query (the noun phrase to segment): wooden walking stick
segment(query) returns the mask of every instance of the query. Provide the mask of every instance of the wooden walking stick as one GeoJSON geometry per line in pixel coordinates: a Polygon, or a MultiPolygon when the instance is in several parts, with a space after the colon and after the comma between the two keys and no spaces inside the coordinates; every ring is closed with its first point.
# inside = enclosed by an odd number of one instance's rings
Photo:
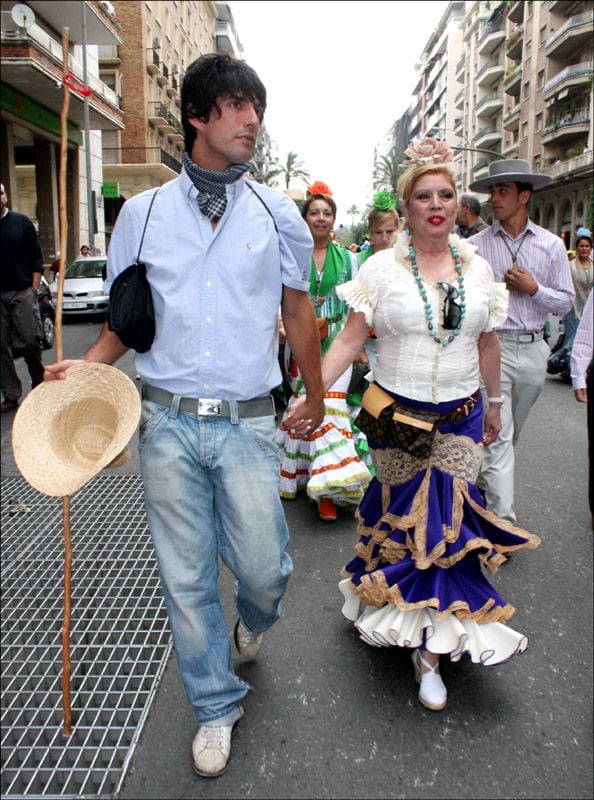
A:
{"type": "MultiPolygon", "coordinates": [[[[59,257],[57,306],[55,313],[55,338],[56,360],[60,362],[63,358],[62,327],[62,305],[67,242],[67,215],[66,192],[68,115],[70,92],[67,83],[63,82],[63,93],[61,113],[61,125],[59,183],[60,252],[59,257]]],[[[61,632],[62,652],[62,692],[63,714],[63,735],[68,736],[72,735],[71,720],[70,677],[70,631],[71,609],[71,579],[72,557],[70,521],[70,496],[63,496],[62,502],[64,537],[64,588],[63,623],[61,632]]],[[[63,65],[63,73],[65,78],[69,73],[68,57],[69,53],[69,29],[65,26],[62,31],[63,65]]]]}

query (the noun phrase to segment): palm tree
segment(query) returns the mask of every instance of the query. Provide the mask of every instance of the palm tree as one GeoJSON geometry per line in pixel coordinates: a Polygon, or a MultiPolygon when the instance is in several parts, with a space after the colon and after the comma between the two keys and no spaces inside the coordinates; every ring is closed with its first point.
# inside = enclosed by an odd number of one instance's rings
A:
{"type": "Polygon", "coordinates": [[[355,204],[353,204],[347,211],[346,213],[350,215],[351,215],[351,228],[354,228],[354,224],[355,216],[360,216],[360,212],[355,204]]]}
{"type": "Polygon", "coordinates": [[[401,169],[401,162],[405,154],[398,152],[393,147],[387,154],[380,157],[376,162],[374,168],[373,181],[374,189],[379,189],[386,186],[390,189],[394,196],[397,197],[397,185],[401,169]]]}
{"type": "Polygon", "coordinates": [[[310,174],[304,167],[304,163],[298,160],[298,154],[290,150],[287,155],[286,165],[279,167],[279,172],[284,174],[285,185],[287,190],[289,189],[289,185],[292,178],[298,178],[308,181],[310,178],[310,174]]]}

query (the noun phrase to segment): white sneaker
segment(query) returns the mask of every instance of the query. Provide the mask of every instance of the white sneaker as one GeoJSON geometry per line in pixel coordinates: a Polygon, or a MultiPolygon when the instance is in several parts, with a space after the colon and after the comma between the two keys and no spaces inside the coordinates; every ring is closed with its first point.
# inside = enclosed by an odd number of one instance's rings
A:
{"type": "Polygon", "coordinates": [[[234,630],[234,639],[236,647],[239,653],[245,660],[250,661],[254,660],[258,656],[262,643],[264,634],[250,631],[244,624],[239,617],[234,630]]]}
{"type": "Polygon", "coordinates": [[[438,673],[439,664],[433,666],[422,657],[420,649],[415,649],[412,654],[412,659],[415,670],[415,676],[420,685],[419,686],[418,698],[420,703],[430,710],[439,711],[445,707],[447,702],[447,690],[439,672],[438,673]],[[427,668],[428,672],[423,672],[421,664],[427,668]]]}
{"type": "Polygon", "coordinates": [[[231,748],[231,736],[235,723],[224,726],[202,725],[194,738],[192,745],[192,752],[195,772],[204,777],[216,777],[220,775],[226,770],[230,756],[231,748]]]}

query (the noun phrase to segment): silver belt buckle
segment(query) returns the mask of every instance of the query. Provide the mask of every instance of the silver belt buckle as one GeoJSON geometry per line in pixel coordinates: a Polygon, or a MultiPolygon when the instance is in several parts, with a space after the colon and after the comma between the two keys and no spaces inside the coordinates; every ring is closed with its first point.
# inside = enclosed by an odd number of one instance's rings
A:
{"type": "Polygon", "coordinates": [[[211,416],[221,416],[221,409],[222,401],[219,399],[198,399],[198,415],[211,416]]]}

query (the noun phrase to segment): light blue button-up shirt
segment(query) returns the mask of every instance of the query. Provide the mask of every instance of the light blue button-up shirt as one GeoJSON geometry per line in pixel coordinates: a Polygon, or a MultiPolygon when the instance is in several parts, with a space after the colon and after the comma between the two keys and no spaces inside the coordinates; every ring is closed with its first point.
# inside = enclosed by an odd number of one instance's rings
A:
{"type": "MultiPolygon", "coordinates": [[[[146,266],[155,308],[156,336],[149,352],[136,355],[135,365],[142,381],[181,396],[241,400],[264,396],[282,382],[278,359],[278,313],[284,286],[308,293],[313,239],[294,202],[283,194],[258,184],[252,184],[273,215],[279,234],[269,213],[242,179],[227,186],[227,209],[214,230],[209,219],[200,212],[197,201],[198,192],[184,170],[179,177],[160,187],[149,217],[140,259],[146,266]]],[[[151,198],[156,190],[151,189],[127,201],[120,212],[109,246],[106,290],[119,273],[135,261],[151,198]]]]}

